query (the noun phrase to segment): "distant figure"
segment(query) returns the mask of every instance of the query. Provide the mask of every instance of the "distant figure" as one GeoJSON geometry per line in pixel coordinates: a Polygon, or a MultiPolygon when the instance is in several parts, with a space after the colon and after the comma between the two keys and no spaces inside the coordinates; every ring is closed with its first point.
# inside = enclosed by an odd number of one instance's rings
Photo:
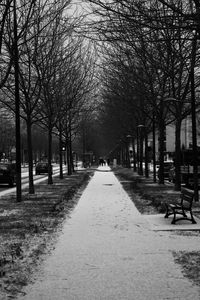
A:
{"type": "Polygon", "coordinates": [[[110,159],[108,158],[107,158],[107,163],[108,167],[110,163],[110,159]]]}
{"type": "Polygon", "coordinates": [[[99,161],[99,165],[102,166],[106,163],[104,161],[103,158],[100,158],[99,161]]]}

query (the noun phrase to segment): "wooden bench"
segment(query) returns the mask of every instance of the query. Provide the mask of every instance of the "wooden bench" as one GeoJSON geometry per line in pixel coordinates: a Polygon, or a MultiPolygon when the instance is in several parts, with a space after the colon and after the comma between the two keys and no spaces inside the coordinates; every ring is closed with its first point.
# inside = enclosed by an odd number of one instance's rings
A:
{"type": "Polygon", "coordinates": [[[196,222],[194,219],[192,211],[192,206],[194,198],[194,191],[189,190],[185,188],[182,188],[181,191],[181,198],[179,203],[175,204],[171,204],[165,203],[166,209],[165,219],[169,217],[167,216],[174,215],[173,219],[171,223],[171,224],[175,224],[178,221],[182,220],[186,220],[190,221],[194,224],[196,224],[196,222]],[[190,213],[190,217],[187,216],[186,212],[188,212],[190,213]],[[180,215],[182,215],[182,217],[177,218],[178,213],[180,215]]]}

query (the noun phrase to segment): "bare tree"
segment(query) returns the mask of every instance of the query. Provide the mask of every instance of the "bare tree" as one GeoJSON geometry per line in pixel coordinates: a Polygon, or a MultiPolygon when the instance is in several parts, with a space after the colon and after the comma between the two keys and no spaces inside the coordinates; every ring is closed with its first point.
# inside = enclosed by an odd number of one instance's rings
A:
{"type": "MultiPolygon", "coordinates": [[[[160,159],[161,171],[163,171],[163,162],[164,144],[165,110],[168,106],[165,102],[166,98],[173,98],[178,100],[175,106],[176,130],[176,150],[177,174],[180,174],[179,170],[178,155],[180,151],[180,128],[182,120],[188,112],[188,95],[190,91],[190,70],[192,47],[192,34],[191,30],[194,29],[194,24],[189,24],[188,18],[194,17],[193,10],[193,6],[191,1],[187,1],[183,3],[179,1],[175,3],[164,1],[152,1],[148,5],[146,2],[134,1],[114,1],[106,3],[103,1],[92,1],[94,12],[100,16],[98,20],[94,22],[94,27],[100,40],[103,40],[111,45],[111,49],[117,45],[120,52],[128,52],[134,62],[133,66],[137,69],[140,65],[139,77],[141,72],[147,74],[146,79],[146,87],[144,86],[154,112],[156,112],[160,134],[160,159]]],[[[176,187],[180,189],[180,178],[177,177],[176,187]]],[[[164,179],[163,174],[160,179],[160,183],[163,183],[164,179]]],[[[196,3],[196,11],[198,6],[196,3]]]]}
{"type": "MultiPolygon", "coordinates": [[[[82,40],[78,39],[76,45],[75,51],[69,52],[67,57],[63,61],[62,69],[60,78],[62,79],[59,83],[58,88],[60,91],[60,93],[58,92],[59,97],[62,101],[62,107],[61,114],[58,120],[57,128],[60,134],[60,141],[63,140],[67,148],[68,174],[70,175],[74,168],[73,164],[72,145],[72,139],[75,137],[80,123],[81,115],[87,112],[90,108],[92,106],[91,93],[94,87],[93,81],[94,71],[94,59],[93,50],[91,53],[91,49],[90,45],[84,44],[82,40]]],[[[61,158],[61,152],[60,155],[61,158]]]]}

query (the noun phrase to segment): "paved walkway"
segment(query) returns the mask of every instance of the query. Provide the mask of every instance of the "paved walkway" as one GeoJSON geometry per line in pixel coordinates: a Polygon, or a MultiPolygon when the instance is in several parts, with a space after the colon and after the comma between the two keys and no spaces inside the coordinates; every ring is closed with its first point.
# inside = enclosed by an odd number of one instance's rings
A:
{"type": "Polygon", "coordinates": [[[191,283],[182,273],[179,265],[174,263],[172,250],[199,250],[199,238],[194,236],[179,236],[169,232],[156,232],[151,230],[147,221],[137,210],[117,179],[112,172],[103,172],[103,170],[108,171],[108,167],[100,167],[91,180],[81,197],[77,206],[71,215],[71,218],[67,218],[62,233],[59,238],[55,248],[44,263],[36,282],[25,288],[26,296],[17,298],[21,300],[122,300],[134,300],[189,299],[200,299],[200,293],[199,288],[191,283]]]}

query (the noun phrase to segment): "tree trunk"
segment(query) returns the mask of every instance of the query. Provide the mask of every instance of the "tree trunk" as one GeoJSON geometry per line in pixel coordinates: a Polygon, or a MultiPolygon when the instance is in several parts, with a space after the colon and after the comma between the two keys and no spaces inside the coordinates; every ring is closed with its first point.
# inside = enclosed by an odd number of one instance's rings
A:
{"type": "Polygon", "coordinates": [[[34,189],[33,172],[33,158],[32,141],[32,126],[30,118],[28,118],[27,121],[27,140],[28,156],[29,174],[29,194],[33,194],[35,193],[34,189]]]}
{"type": "Polygon", "coordinates": [[[146,128],[144,129],[145,131],[145,177],[148,178],[149,176],[148,161],[149,163],[148,152],[148,136],[146,128]]]}
{"type": "Polygon", "coordinates": [[[16,0],[13,2],[14,8],[14,59],[14,67],[15,87],[15,121],[16,149],[16,194],[17,202],[21,202],[22,200],[21,176],[21,146],[20,125],[20,105],[19,84],[19,63],[18,42],[17,24],[16,7],[16,0]]]}
{"type": "Polygon", "coordinates": [[[67,163],[68,175],[71,175],[72,174],[71,165],[70,152],[70,148],[69,141],[67,138],[67,163]]]}
{"type": "Polygon", "coordinates": [[[70,150],[70,155],[71,169],[73,173],[74,171],[74,166],[73,155],[72,148],[71,137],[70,139],[70,146],[69,144],[70,150]]]}
{"type": "Polygon", "coordinates": [[[156,148],[155,133],[155,112],[153,115],[153,181],[156,182],[156,174],[157,176],[156,171],[156,148]]]}
{"type": "Polygon", "coordinates": [[[70,121],[69,128],[69,146],[70,160],[71,168],[71,172],[74,172],[74,165],[73,158],[72,147],[72,143],[71,128],[71,123],[70,121]]]}
{"type": "Polygon", "coordinates": [[[159,184],[164,184],[164,136],[165,126],[164,121],[161,117],[159,124],[159,184]]]}
{"type": "Polygon", "coordinates": [[[194,37],[193,44],[192,52],[191,71],[191,101],[192,121],[192,134],[193,154],[193,173],[194,187],[195,201],[199,201],[198,186],[198,160],[197,141],[197,136],[196,123],[196,108],[195,89],[195,73],[194,71],[196,58],[197,38],[196,34],[194,37]]]}
{"type": "Polygon", "coordinates": [[[175,190],[178,191],[181,189],[181,172],[180,168],[181,162],[181,158],[180,154],[181,150],[181,141],[180,137],[181,127],[181,120],[177,119],[175,130],[175,190]]]}
{"type": "Polygon", "coordinates": [[[53,184],[52,173],[52,164],[51,166],[52,158],[52,131],[51,126],[49,126],[48,135],[48,184],[53,184]]]}
{"type": "Polygon", "coordinates": [[[139,137],[139,175],[143,175],[143,128],[140,128],[139,137]]]}
{"type": "Polygon", "coordinates": [[[134,166],[133,169],[135,173],[137,171],[136,158],[135,144],[135,139],[133,139],[133,160],[134,166]]]}
{"type": "Polygon", "coordinates": [[[63,169],[62,165],[63,159],[62,157],[63,155],[62,156],[63,152],[62,135],[62,131],[61,124],[59,124],[59,157],[60,173],[60,179],[63,179],[63,169]]]}
{"type": "Polygon", "coordinates": [[[137,171],[139,175],[140,171],[139,164],[139,160],[140,154],[139,156],[140,149],[139,142],[139,138],[138,127],[137,129],[137,171]]]}

